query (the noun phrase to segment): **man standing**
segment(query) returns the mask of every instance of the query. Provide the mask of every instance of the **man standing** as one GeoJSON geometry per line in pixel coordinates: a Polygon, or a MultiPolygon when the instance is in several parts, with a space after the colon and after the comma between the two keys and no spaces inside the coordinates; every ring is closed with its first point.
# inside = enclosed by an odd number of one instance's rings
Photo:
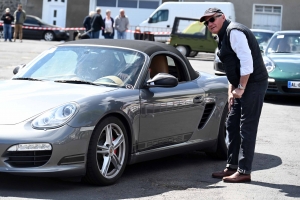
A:
{"type": "Polygon", "coordinates": [[[23,11],[22,6],[23,5],[19,4],[17,9],[14,13],[14,20],[15,24],[14,31],[14,41],[15,43],[18,33],[19,35],[20,42],[22,42],[22,38],[23,34],[22,29],[23,24],[26,18],[26,14],[24,10],[23,11]]]}
{"type": "Polygon", "coordinates": [[[230,182],[234,183],[251,181],[251,172],[258,126],[264,98],[268,83],[268,74],[262,58],[259,46],[255,37],[249,28],[241,24],[227,20],[223,12],[217,8],[209,8],[200,19],[212,34],[218,34],[219,39],[218,48],[218,56],[223,64],[229,82],[228,95],[228,100],[229,114],[226,124],[227,134],[229,142],[226,168],[222,171],[213,173],[212,178],[223,178],[223,182],[230,182]]]}
{"type": "Polygon", "coordinates": [[[126,39],[126,32],[129,28],[129,20],[127,16],[125,16],[125,12],[124,9],[120,9],[120,15],[115,18],[115,22],[114,26],[117,31],[117,38],[120,39],[126,39]]]}
{"type": "Polygon", "coordinates": [[[91,20],[93,16],[95,13],[95,11],[91,11],[88,16],[85,17],[83,22],[83,26],[84,26],[86,30],[85,31],[89,33],[87,33],[89,37],[91,37],[91,33],[87,31],[90,31],[91,27],[91,20]]]}
{"type": "Polygon", "coordinates": [[[12,41],[12,37],[11,24],[13,20],[14,22],[14,18],[10,13],[10,9],[8,8],[6,8],[5,12],[6,12],[1,18],[2,21],[3,19],[4,26],[3,24],[4,38],[5,43],[7,40],[8,39],[11,43],[12,41]]]}
{"type": "Polygon", "coordinates": [[[97,38],[97,39],[99,38],[100,30],[102,30],[104,26],[103,18],[102,18],[101,14],[101,10],[102,9],[98,8],[97,7],[96,12],[91,19],[91,38],[97,38]]]}

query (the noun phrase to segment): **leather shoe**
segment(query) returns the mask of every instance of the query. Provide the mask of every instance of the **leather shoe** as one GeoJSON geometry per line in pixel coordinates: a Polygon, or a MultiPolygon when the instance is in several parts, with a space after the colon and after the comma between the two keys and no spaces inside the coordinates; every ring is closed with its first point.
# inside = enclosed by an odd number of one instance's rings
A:
{"type": "Polygon", "coordinates": [[[236,172],[230,176],[223,177],[223,181],[226,182],[233,183],[237,183],[250,182],[251,180],[251,175],[249,174],[244,174],[237,172],[236,172]]]}
{"type": "Polygon", "coordinates": [[[235,169],[226,168],[222,171],[220,171],[212,173],[212,177],[215,178],[223,179],[221,178],[228,176],[229,176],[235,173],[236,172],[238,171],[235,169]]]}

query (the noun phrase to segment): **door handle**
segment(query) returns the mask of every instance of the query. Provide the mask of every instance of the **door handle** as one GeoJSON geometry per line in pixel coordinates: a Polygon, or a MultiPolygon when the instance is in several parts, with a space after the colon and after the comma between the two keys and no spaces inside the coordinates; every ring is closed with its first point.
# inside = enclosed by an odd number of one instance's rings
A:
{"type": "Polygon", "coordinates": [[[170,28],[170,25],[167,25],[167,28],[170,28]]]}
{"type": "Polygon", "coordinates": [[[202,102],[203,100],[203,96],[197,96],[193,99],[193,103],[197,103],[197,104],[202,102]]]}

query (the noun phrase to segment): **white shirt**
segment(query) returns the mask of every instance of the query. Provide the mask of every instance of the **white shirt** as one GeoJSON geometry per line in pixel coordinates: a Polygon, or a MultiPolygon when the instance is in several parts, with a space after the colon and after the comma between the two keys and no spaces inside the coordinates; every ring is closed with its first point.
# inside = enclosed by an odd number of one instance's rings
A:
{"type": "Polygon", "coordinates": [[[113,31],[112,28],[112,21],[110,18],[109,21],[106,17],[105,22],[105,31],[108,32],[112,32],[113,31]]]}
{"type": "Polygon", "coordinates": [[[251,51],[248,44],[248,41],[245,34],[239,30],[233,29],[230,34],[230,39],[231,47],[236,54],[240,61],[240,75],[243,76],[250,74],[253,72],[253,61],[251,51]]]}

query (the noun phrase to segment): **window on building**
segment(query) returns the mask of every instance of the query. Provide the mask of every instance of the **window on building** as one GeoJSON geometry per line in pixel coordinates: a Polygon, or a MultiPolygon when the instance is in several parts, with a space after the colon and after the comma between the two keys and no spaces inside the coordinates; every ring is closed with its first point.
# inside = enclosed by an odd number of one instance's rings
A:
{"type": "Polygon", "coordinates": [[[156,9],[159,5],[159,1],[157,0],[139,0],[139,8],[154,9],[156,9]]]}
{"type": "Polygon", "coordinates": [[[122,7],[133,8],[137,8],[137,0],[118,0],[118,7],[122,7]]]}
{"type": "Polygon", "coordinates": [[[61,0],[62,3],[66,2],[64,1],[66,0],[61,0]]]}
{"type": "Polygon", "coordinates": [[[53,17],[57,17],[57,10],[54,10],[53,17]]]}
{"type": "Polygon", "coordinates": [[[112,7],[116,7],[116,0],[97,0],[97,6],[101,7],[100,6],[112,7]]]}

